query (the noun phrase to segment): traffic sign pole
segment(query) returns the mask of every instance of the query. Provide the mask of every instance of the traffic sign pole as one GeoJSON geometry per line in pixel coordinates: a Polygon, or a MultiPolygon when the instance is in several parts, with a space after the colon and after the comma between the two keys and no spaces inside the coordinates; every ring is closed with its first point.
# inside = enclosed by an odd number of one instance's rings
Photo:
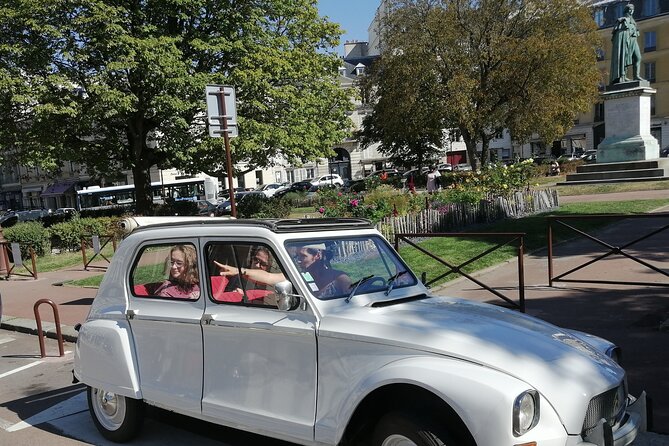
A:
{"type": "Polygon", "coordinates": [[[234,195],[232,162],[230,144],[230,136],[228,130],[228,120],[226,114],[225,98],[226,94],[224,87],[221,87],[217,93],[220,97],[218,102],[220,115],[223,117],[222,122],[222,131],[224,140],[226,155],[226,167],[228,179],[228,185],[230,193],[231,215],[236,218],[237,215],[235,199],[234,195]]]}

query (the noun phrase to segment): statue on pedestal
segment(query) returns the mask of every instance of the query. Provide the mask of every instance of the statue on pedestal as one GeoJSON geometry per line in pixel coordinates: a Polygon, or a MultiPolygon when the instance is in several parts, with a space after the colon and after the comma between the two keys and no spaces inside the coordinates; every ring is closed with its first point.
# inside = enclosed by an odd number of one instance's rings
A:
{"type": "Polygon", "coordinates": [[[626,75],[627,67],[631,65],[633,68],[633,80],[645,80],[640,76],[641,54],[637,39],[640,34],[633,17],[634,9],[634,4],[627,4],[624,9],[624,16],[617,19],[612,31],[612,47],[610,77],[610,85],[631,81],[626,75]]]}

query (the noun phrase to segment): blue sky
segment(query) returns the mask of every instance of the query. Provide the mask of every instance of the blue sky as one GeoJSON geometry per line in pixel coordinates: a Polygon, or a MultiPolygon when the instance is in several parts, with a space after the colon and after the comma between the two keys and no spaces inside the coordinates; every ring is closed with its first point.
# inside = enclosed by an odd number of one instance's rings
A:
{"type": "Polygon", "coordinates": [[[343,56],[343,43],[347,40],[351,40],[368,41],[367,29],[374,17],[376,10],[380,3],[380,0],[318,0],[318,6],[321,16],[328,16],[331,21],[339,23],[345,32],[341,37],[338,54],[343,56]]]}

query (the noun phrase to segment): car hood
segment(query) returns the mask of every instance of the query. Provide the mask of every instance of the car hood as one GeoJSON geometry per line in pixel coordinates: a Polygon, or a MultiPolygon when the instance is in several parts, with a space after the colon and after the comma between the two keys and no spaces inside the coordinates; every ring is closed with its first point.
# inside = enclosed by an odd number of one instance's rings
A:
{"type": "Polygon", "coordinates": [[[569,433],[580,433],[589,399],[619,384],[624,379],[624,371],[619,365],[589,344],[558,327],[530,316],[500,307],[458,299],[442,297],[433,297],[417,301],[394,304],[380,307],[354,305],[342,306],[322,319],[319,329],[319,335],[392,345],[458,358],[498,370],[525,382],[540,392],[550,405],[554,405],[569,433]]]}

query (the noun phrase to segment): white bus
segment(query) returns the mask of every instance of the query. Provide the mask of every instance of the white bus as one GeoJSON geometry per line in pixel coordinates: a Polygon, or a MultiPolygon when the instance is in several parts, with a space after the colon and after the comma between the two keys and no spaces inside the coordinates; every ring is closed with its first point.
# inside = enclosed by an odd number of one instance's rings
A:
{"type": "MultiPolygon", "coordinates": [[[[154,204],[162,204],[167,199],[173,199],[177,201],[186,201],[209,200],[213,201],[217,199],[219,186],[217,178],[211,177],[194,178],[175,180],[163,183],[159,182],[150,183],[154,204]]],[[[135,203],[135,185],[123,185],[106,187],[93,186],[77,191],[77,200],[78,210],[89,210],[119,207],[132,207],[135,203]]]]}

